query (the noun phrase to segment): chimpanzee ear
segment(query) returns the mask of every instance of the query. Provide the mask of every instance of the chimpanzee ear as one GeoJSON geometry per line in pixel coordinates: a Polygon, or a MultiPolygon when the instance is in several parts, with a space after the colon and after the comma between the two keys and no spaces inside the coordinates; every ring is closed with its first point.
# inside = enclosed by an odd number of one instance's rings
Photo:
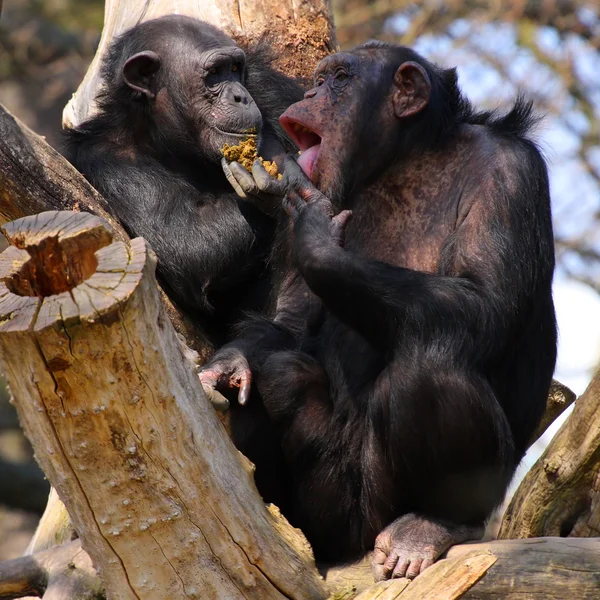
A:
{"type": "Polygon", "coordinates": [[[394,76],[394,84],[396,88],[393,95],[393,104],[396,117],[401,118],[410,117],[424,109],[429,102],[431,90],[431,82],[427,73],[423,67],[415,62],[410,61],[404,63],[399,67],[394,76]]]}
{"type": "Polygon", "coordinates": [[[128,59],[123,68],[123,74],[125,81],[130,88],[147,96],[148,98],[153,99],[156,94],[156,87],[154,75],[158,72],[161,64],[160,57],[155,53],[151,51],[145,51],[136,54],[128,59]]]}

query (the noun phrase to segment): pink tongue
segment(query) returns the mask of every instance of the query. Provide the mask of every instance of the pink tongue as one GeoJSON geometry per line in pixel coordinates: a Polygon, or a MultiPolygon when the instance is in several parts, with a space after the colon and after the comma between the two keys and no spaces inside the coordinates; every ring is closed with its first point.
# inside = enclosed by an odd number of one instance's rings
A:
{"type": "Polygon", "coordinates": [[[312,173],[314,165],[320,150],[320,144],[308,148],[307,150],[302,151],[301,155],[298,157],[297,161],[299,165],[308,178],[312,178],[312,173]]]}

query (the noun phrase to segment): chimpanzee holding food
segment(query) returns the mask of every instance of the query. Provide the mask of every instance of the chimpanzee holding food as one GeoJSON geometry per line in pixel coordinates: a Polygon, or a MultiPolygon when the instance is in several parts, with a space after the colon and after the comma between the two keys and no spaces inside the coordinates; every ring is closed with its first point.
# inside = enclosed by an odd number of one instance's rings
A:
{"type": "Polygon", "coordinates": [[[245,324],[237,337],[218,352],[200,374],[204,386],[239,395],[240,407],[233,412],[241,430],[254,411],[263,410],[284,453],[290,478],[277,480],[259,460],[266,437],[246,430],[243,451],[256,461],[259,487],[279,486],[282,512],[305,532],[319,560],[351,560],[374,548],[372,565],[376,579],[418,575],[454,543],[480,536],[486,519],[499,503],[542,415],[556,359],[556,324],[551,290],[554,256],[547,169],[541,154],[527,135],[533,123],[531,105],[519,99],[507,115],[475,112],[459,90],[455,70],[441,70],[408,48],[370,41],[352,51],[328,56],[317,67],[314,87],[284,113],[280,122],[303,152],[296,163],[288,157],[284,206],[291,217],[285,250],[291,259],[281,271],[275,318],[256,317],[245,324]]]}
{"type": "Polygon", "coordinates": [[[292,103],[302,98],[302,90],[294,81],[271,68],[264,46],[245,53],[224,33],[206,23],[188,17],[172,15],[145,22],[124,33],[113,43],[103,64],[104,89],[98,99],[99,113],[76,128],[67,131],[66,156],[106,198],[110,209],[132,236],[144,236],[158,255],[158,278],[172,300],[207,332],[215,344],[222,343],[227,327],[247,309],[264,309],[270,288],[270,276],[267,263],[275,226],[274,215],[281,204],[267,194],[248,194],[244,200],[239,199],[225,176],[221,164],[223,148],[247,140],[254,141],[263,157],[275,157],[295,148],[278,123],[279,116],[292,103]]]}

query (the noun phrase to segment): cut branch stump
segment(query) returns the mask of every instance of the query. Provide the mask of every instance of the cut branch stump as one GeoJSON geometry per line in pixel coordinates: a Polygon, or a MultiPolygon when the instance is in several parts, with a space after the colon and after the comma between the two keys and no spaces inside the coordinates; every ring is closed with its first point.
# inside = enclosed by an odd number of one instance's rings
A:
{"type": "Polygon", "coordinates": [[[104,584],[109,597],[121,600],[155,598],[249,599],[324,598],[324,589],[305,539],[274,510],[267,510],[254,486],[252,465],[234,448],[206,397],[161,306],[154,277],[155,258],[143,239],[113,242],[109,224],[94,215],[53,211],[12,222],[2,228],[12,244],[0,257],[0,368],[7,376],[21,421],[35,449],[38,460],[68,510],[74,525],[104,584]]]}

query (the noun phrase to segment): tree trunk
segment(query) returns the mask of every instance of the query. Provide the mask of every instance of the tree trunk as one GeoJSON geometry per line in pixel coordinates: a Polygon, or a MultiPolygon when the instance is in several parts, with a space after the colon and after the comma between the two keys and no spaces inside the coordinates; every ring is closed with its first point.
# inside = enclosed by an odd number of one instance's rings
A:
{"type": "Polygon", "coordinates": [[[499,534],[501,539],[533,537],[551,535],[582,537],[596,536],[600,535],[600,370],[595,376],[585,392],[576,402],[574,410],[536,463],[524,478],[505,513],[499,534]]]}
{"type": "Polygon", "coordinates": [[[267,510],[253,484],[252,467],[233,446],[206,397],[161,306],[154,278],[155,259],[143,239],[113,243],[109,225],[98,217],[83,213],[48,212],[5,225],[4,232],[13,244],[0,257],[0,364],[12,390],[21,422],[33,444],[39,462],[67,508],[86,551],[90,554],[110,597],[126,600],[137,598],[324,598],[324,588],[316,572],[308,543],[274,510],[267,510]]]}
{"type": "MultiPolygon", "coordinates": [[[[84,210],[104,217],[112,226],[86,214],[43,216],[7,226],[19,249],[11,247],[0,258],[0,363],[8,375],[22,421],[45,471],[66,505],[85,546],[106,585],[107,594],[114,598],[323,598],[325,593],[304,538],[272,508],[266,509],[253,484],[251,466],[233,447],[200,388],[155,293],[152,253],[141,239],[130,242],[122,228],[107,214],[105,201],[65,160],[0,107],[0,222],[51,209],[84,210]]],[[[360,595],[364,600],[470,598],[565,597],[596,598],[600,573],[599,540],[541,539],[460,546],[410,585],[406,580],[381,583],[360,595]]],[[[112,38],[138,22],[173,12],[195,16],[219,26],[243,44],[265,39],[275,48],[282,71],[306,80],[319,59],[335,48],[330,0],[213,0],[204,3],[187,0],[107,0],[105,27],[98,53],[76,95],[65,110],[64,122],[74,127],[94,111],[100,61],[112,38]]],[[[76,597],[72,581],[85,582],[92,599],[99,591],[77,541],[0,566],[0,600],[33,592],[45,594],[45,600],[76,597]],[[57,560],[48,566],[53,551],[57,560]]],[[[352,598],[373,584],[367,561],[355,566],[325,570],[329,590],[338,598],[352,598]]],[[[581,470],[598,467],[589,457],[567,481],[570,486],[584,480],[589,484],[582,496],[592,518],[594,481],[581,470]]],[[[51,516],[61,503],[51,503],[44,527],[30,549],[70,537],[70,528],[54,539],[51,516]]],[[[201,334],[186,326],[172,306],[169,315],[204,358],[211,352],[201,334]]],[[[549,395],[547,418],[536,436],[573,400],[566,392],[549,395]]],[[[595,531],[577,511],[574,531],[595,531]]],[[[593,447],[591,430],[582,440],[586,452],[593,447]]],[[[580,416],[582,423],[593,423],[591,410],[580,416]]]]}

